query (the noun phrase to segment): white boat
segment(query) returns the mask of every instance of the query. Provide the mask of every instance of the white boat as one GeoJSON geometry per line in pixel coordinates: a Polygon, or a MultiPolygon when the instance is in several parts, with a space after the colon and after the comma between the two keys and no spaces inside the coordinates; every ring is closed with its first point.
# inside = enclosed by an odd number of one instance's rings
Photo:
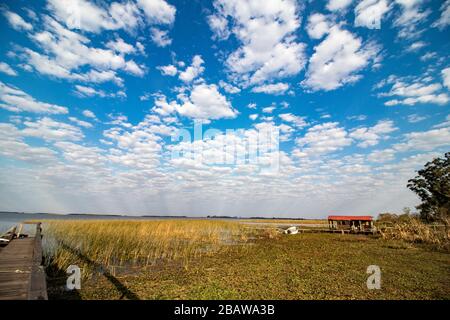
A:
{"type": "Polygon", "coordinates": [[[296,226],[291,226],[293,227],[290,227],[284,230],[284,234],[297,234],[299,230],[298,229],[296,226]]]}

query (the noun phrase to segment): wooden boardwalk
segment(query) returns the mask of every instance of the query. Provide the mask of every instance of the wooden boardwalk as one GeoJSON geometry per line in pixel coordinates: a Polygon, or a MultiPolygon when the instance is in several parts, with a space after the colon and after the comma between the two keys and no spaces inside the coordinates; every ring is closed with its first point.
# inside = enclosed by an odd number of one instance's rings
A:
{"type": "Polygon", "coordinates": [[[14,238],[7,246],[0,248],[0,300],[34,300],[47,299],[46,277],[45,272],[41,264],[42,260],[42,245],[40,228],[40,223],[36,223],[36,233],[32,236],[21,238],[14,238]]]}

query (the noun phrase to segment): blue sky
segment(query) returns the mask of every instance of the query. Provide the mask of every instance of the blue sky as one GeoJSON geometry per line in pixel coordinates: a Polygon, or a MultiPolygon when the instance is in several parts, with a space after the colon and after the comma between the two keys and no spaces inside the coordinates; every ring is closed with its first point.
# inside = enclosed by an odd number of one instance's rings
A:
{"type": "Polygon", "coordinates": [[[0,7],[0,134],[0,210],[26,211],[176,215],[214,215],[320,217],[333,213],[376,215],[381,212],[399,212],[404,207],[417,205],[418,199],[406,187],[407,180],[429,160],[450,150],[450,78],[449,47],[450,1],[401,0],[259,1],[255,0],[203,1],[130,0],[113,2],[79,0],[3,1],[0,7]],[[194,123],[210,136],[194,133],[194,123]]]}

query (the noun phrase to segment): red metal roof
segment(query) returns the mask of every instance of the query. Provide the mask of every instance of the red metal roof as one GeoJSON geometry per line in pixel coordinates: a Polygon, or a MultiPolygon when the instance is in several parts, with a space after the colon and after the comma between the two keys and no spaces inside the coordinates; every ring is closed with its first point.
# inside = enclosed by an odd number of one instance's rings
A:
{"type": "Polygon", "coordinates": [[[328,215],[328,220],[346,220],[344,221],[355,220],[370,221],[373,219],[372,216],[346,216],[330,215],[329,217],[328,215]]]}

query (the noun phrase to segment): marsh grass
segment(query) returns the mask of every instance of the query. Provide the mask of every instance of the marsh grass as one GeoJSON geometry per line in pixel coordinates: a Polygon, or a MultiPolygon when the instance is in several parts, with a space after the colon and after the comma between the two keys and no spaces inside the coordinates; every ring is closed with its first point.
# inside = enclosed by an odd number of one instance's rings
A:
{"type": "Polygon", "coordinates": [[[257,238],[271,238],[276,237],[275,231],[270,229],[260,230],[246,227],[239,223],[234,222],[207,220],[154,220],[150,221],[98,220],[90,220],[86,221],[78,220],[56,220],[52,221],[45,221],[44,228],[47,240],[45,251],[46,260],[48,265],[55,269],[64,270],[71,264],[84,265],[83,276],[90,276],[95,271],[93,265],[109,268],[119,266],[132,268],[153,266],[165,261],[179,261],[186,269],[192,259],[217,253],[235,250],[246,250],[246,244],[257,238]]]}
{"type": "Polygon", "coordinates": [[[444,251],[450,252],[450,230],[448,227],[450,221],[445,221],[444,225],[437,225],[424,223],[416,218],[408,218],[407,220],[394,222],[387,227],[380,228],[380,231],[383,238],[389,240],[402,240],[407,243],[416,243],[429,245],[436,249],[444,251]]]}

